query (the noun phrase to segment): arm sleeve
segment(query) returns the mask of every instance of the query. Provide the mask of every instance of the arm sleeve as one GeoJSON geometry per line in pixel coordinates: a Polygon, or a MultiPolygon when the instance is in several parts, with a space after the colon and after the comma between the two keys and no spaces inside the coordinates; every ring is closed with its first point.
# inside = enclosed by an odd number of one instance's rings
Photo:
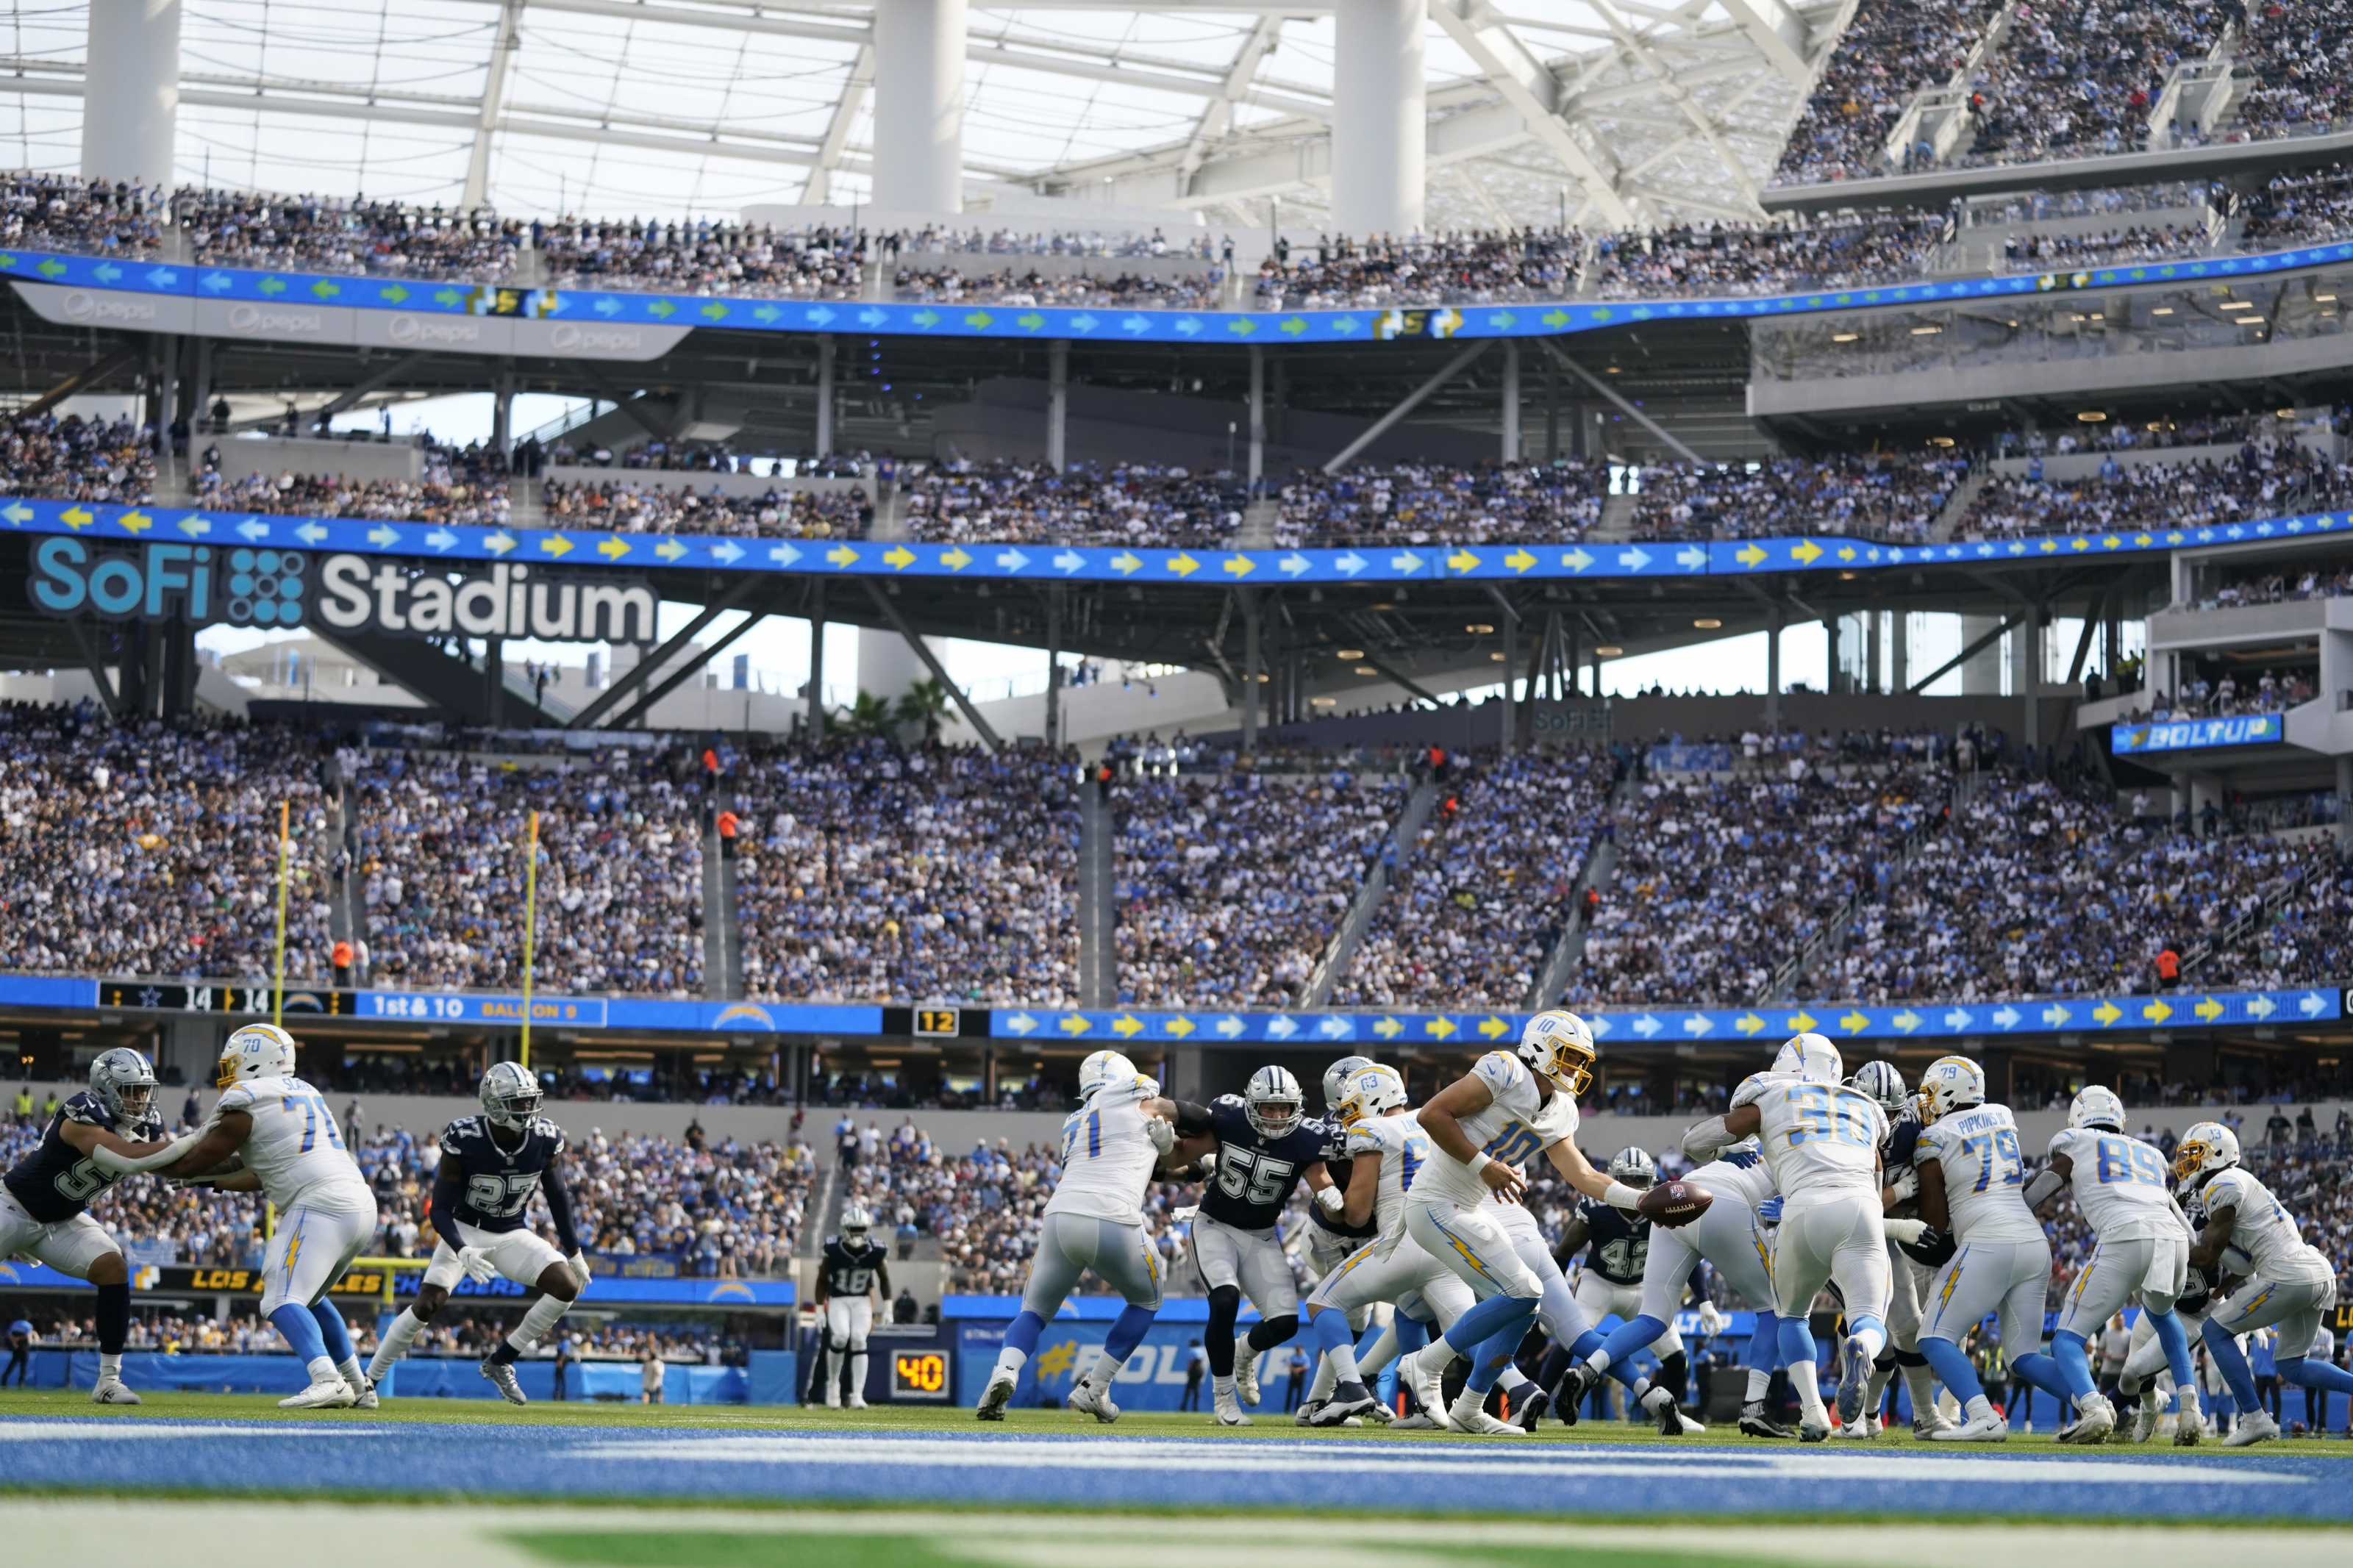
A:
{"type": "Polygon", "coordinates": [[[1697,1163],[1711,1163],[1719,1152],[1737,1141],[1727,1131],[1724,1116],[1711,1117],[1687,1129],[1682,1140],[1682,1148],[1686,1157],[1697,1163]]]}
{"type": "Polygon", "coordinates": [[[568,1258],[581,1251],[575,1224],[574,1210],[560,1163],[551,1163],[542,1179],[542,1187],[557,1235],[559,1247],[568,1258]]]}
{"type": "Polygon", "coordinates": [[[2026,1205],[2030,1210],[2039,1209],[2042,1205],[2058,1193],[2066,1183],[2055,1171],[2046,1168],[2040,1172],[2030,1181],[2023,1194],[2026,1205]]]}
{"type": "Polygon", "coordinates": [[[1176,1108],[1176,1128],[1180,1135],[1187,1137],[1211,1131],[1211,1117],[1208,1108],[1194,1102],[1178,1100],[1174,1101],[1176,1108]]]}
{"type": "Polygon", "coordinates": [[[178,1162],[200,1139],[201,1133],[184,1134],[161,1150],[142,1157],[126,1156],[102,1144],[95,1146],[90,1158],[101,1168],[120,1175],[153,1170],[178,1162]]]}
{"type": "Polygon", "coordinates": [[[446,1156],[438,1168],[427,1215],[435,1230],[448,1246],[457,1250],[461,1250],[468,1245],[458,1232],[455,1213],[460,1192],[459,1163],[446,1156]]]}

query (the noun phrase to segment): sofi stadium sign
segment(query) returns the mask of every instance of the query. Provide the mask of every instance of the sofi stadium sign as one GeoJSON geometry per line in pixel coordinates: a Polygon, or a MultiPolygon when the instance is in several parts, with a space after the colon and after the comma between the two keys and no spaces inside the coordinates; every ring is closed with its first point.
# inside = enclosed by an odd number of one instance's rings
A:
{"type": "Polygon", "coordinates": [[[643,580],[604,574],[585,576],[502,562],[484,567],[389,559],[381,556],[157,542],[133,551],[99,551],[75,536],[47,538],[35,548],[28,592],[35,606],[53,616],[291,628],[313,622],[332,632],[649,644],[656,639],[658,596],[643,580]]]}

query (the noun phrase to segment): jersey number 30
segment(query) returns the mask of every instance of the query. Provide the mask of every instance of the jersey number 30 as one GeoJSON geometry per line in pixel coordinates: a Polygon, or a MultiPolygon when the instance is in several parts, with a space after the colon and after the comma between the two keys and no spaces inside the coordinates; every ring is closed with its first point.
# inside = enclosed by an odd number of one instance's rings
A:
{"type": "Polygon", "coordinates": [[[1856,1090],[1807,1083],[1786,1090],[1786,1099],[1795,1109],[1799,1121],[1788,1131],[1788,1143],[1793,1147],[1812,1142],[1832,1142],[1868,1149],[1875,1146],[1870,1100],[1856,1090]]]}

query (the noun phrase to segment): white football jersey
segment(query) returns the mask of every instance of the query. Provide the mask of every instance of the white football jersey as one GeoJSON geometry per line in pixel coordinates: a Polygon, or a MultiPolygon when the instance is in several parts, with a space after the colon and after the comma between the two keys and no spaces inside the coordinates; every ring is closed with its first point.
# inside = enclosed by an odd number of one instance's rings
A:
{"type": "MultiPolygon", "coordinates": [[[[1575,1135],[1579,1115],[1574,1098],[1557,1089],[1544,1099],[1533,1072],[1512,1052],[1495,1051],[1480,1058],[1472,1073],[1488,1085],[1493,1097],[1488,1107],[1458,1120],[1469,1141],[1492,1160],[1518,1169],[1544,1150],[1575,1135]]],[[[1465,1164],[1431,1142],[1429,1163],[1413,1190],[1461,1205],[1503,1201],[1465,1164]]]]}
{"type": "Polygon", "coordinates": [[[266,1077],[239,1080],[224,1091],[212,1114],[216,1121],[225,1111],[244,1110],[251,1117],[251,1130],[239,1151],[244,1165],[257,1175],[264,1194],[282,1215],[300,1201],[319,1208],[373,1213],[377,1208],[375,1194],[345,1148],[337,1124],[322,1095],[300,1079],[266,1077]]]}
{"type": "Polygon", "coordinates": [[[2097,1130],[2070,1128],[2054,1134],[2047,1152],[2051,1157],[2064,1155],[2071,1163],[2071,1180],[2076,1205],[2092,1230],[2103,1240],[2132,1240],[2174,1236],[2187,1238],[2187,1229],[2176,1214],[2170,1195],[2167,1161],[2158,1150],[2127,1135],[2097,1130]]]}
{"type": "Polygon", "coordinates": [[[1886,1133],[1885,1114],[1869,1096],[1842,1085],[1823,1085],[1790,1077],[1758,1073],[1740,1084],[1731,1107],[1756,1104],[1760,1115],[1759,1142],[1775,1184],[1786,1197],[1795,1201],[1815,1193],[1879,1190],[1879,1147],[1886,1133]]]}
{"type": "Polygon", "coordinates": [[[1430,1157],[1432,1145],[1409,1110],[1397,1115],[1364,1117],[1345,1128],[1344,1149],[1347,1156],[1377,1155],[1379,1162],[1375,1214],[1380,1236],[1385,1237],[1401,1234],[1406,1194],[1430,1157]]]}
{"type": "Polygon", "coordinates": [[[2199,1184],[2198,1194],[2210,1215],[2224,1208],[2235,1209],[2231,1245],[2244,1250],[2259,1276],[2269,1280],[2334,1277],[2325,1258],[2304,1241],[2295,1220],[2263,1184],[2244,1169],[2231,1167],[2210,1174],[2199,1184]]]}
{"type": "Polygon", "coordinates": [[[1736,1197],[1752,1210],[1774,1195],[1776,1189],[1772,1170],[1754,1141],[1746,1140],[1722,1152],[1715,1160],[1691,1172],[1686,1179],[1695,1183],[1717,1198],[1736,1197]]]}
{"type": "Polygon", "coordinates": [[[1108,1085],[1064,1121],[1061,1134],[1061,1177],[1043,1212],[1070,1214],[1132,1225],[1142,1224],[1142,1202],[1161,1155],[1147,1131],[1145,1103],[1161,1093],[1156,1079],[1139,1075],[1131,1086],[1108,1085]]]}
{"type": "Polygon", "coordinates": [[[1915,1150],[1915,1167],[1933,1160],[1941,1163],[1951,1236],[1958,1241],[1992,1243],[2041,1240],[2045,1233],[2023,1201],[2024,1164],[2018,1131],[2008,1107],[1990,1103],[1954,1111],[1922,1129],[1915,1150]]]}

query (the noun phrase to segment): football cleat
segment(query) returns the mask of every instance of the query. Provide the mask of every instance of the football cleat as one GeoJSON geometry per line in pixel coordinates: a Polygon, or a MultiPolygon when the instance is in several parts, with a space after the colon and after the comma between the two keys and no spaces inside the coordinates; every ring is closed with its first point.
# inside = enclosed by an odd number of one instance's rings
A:
{"type": "Polygon", "coordinates": [[[1513,1415],[1523,1430],[1532,1433],[1536,1431],[1541,1421],[1551,1406],[1551,1394],[1539,1386],[1531,1390],[1513,1415]]]}
{"type": "Polygon", "coordinates": [[[976,1411],[976,1419],[993,1422],[1004,1422],[1006,1409],[1015,1391],[1016,1378],[1015,1373],[998,1367],[987,1384],[976,1411]]]}
{"type": "Polygon", "coordinates": [[[142,1403],[139,1395],[117,1377],[104,1377],[98,1381],[92,1391],[91,1399],[94,1404],[115,1405],[135,1406],[142,1403]]]}
{"type": "Polygon", "coordinates": [[[2094,1393],[2081,1397],[2077,1402],[2077,1419],[2061,1429],[2055,1439],[2062,1444],[2081,1445],[2097,1444],[2104,1441],[2116,1426],[2116,1413],[2112,1403],[2104,1395],[2094,1393]]]}
{"type": "Polygon", "coordinates": [[[1087,1380],[1082,1380],[1073,1388],[1067,1402],[1073,1410],[1092,1415],[1098,1422],[1106,1425],[1113,1423],[1119,1418],[1120,1410],[1112,1399],[1107,1386],[1099,1388],[1087,1380]]]}
{"type": "Polygon", "coordinates": [[[1738,1423],[1738,1429],[1744,1436],[1788,1440],[1796,1435],[1791,1429],[1767,1417],[1764,1413],[1761,1401],[1744,1405],[1738,1423]]]}
{"type": "Polygon", "coordinates": [[[2006,1442],[2010,1430],[2007,1420],[2000,1414],[1989,1411],[1984,1416],[1967,1420],[1929,1434],[1931,1439],[1945,1442],[1995,1443],[2006,1442]]]}
{"type": "Polygon", "coordinates": [[[1324,1400],[1310,1399],[1303,1404],[1294,1415],[1294,1425],[1302,1426],[1313,1426],[1316,1424],[1314,1417],[1329,1402],[1324,1400]]]}
{"type": "Polygon", "coordinates": [[[2173,1443],[2179,1447],[2197,1447],[2211,1435],[2207,1418],[2194,1412],[2186,1412],[2175,1417],[2171,1435],[2173,1443]]]}
{"type": "Polygon", "coordinates": [[[2266,1411],[2258,1409],[2241,1415],[2235,1428],[2223,1441],[2224,1447],[2242,1447],[2278,1438],[2281,1433],[2277,1421],[2266,1411]]]}
{"type": "Polygon", "coordinates": [[[1915,1439],[1926,1439],[1950,1426],[1952,1423],[1940,1408],[1934,1405],[1927,1405],[1916,1411],[1911,1425],[1911,1429],[1915,1439]]]}
{"type": "Polygon", "coordinates": [[[1240,1409],[1229,1392],[1219,1391],[1213,1399],[1212,1424],[1226,1426],[1249,1426],[1254,1424],[1253,1418],[1240,1409]]]}
{"type": "Polygon", "coordinates": [[[2163,1412],[2160,1399],[2154,1390],[2147,1390],[2139,1399],[2129,1431],[2129,1441],[2137,1444],[2147,1444],[2157,1436],[2163,1412]]]}
{"type": "Polygon", "coordinates": [[[861,1410],[869,1408],[869,1404],[861,1393],[853,1393],[847,1403],[847,1407],[853,1410],[861,1410]]]}
{"type": "Polygon", "coordinates": [[[1377,1399],[1371,1408],[1363,1413],[1365,1420],[1375,1426],[1387,1426],[1392,1425],[1398,1418],[1393,1411],[1377,1399]]]}
{"type": "Polygon", "coordinates": [[[1802,1416],[1798,1431],[1799,1440],[1802,1443],[1819,1443],[1827,1441],[1836,1429],[1835,1426],[1826,1423],[1819,1426],[1802,1416]]]}
{"type": "Polygon", "coordinates": [[[1850,1336],[1844,1342],[1841,1353],[1841,1372],[1836,1396],[1836,1415],[1841,1426],[1856,1424],[1862,1416],[1873,1369],[1873,1358],[1860,1336],[1850,1336]]]}
{"type": "Polygon", "coordinates": [[[1565,1424],[1573,1426],[1577,1423],[1584,1402],[1607,1374],[1586,1363],[1579,1363],[1572,1366],[1554,1390],[1552,1395],[1555,1410],[1565,1424]]]}
{"type": "Polygon", "coordinates": [[[1257,1363],[1258,1353],[1250,1346],[1248,1334],[1238,1336],[1235,1351],[1235,1390],[1237,1397],[1243,1405],[1257,1406],[1261,1398],[1257,1363]]]}
{"type": "Polygon", "coordinates": [[[1437,1430],[1443,1429],[1443,1423],[1430,1415],[1428,1411],[1418,1409],[1414,1414],[1398,1418],[1391,1424],[1391,1431],[1437,1430]]]}
{"type": "Polygon", "coordinates": [[[487,1357],[480,1363],[480,1375],[493,1384],[509,1403],[519,1406],[527,1404],[527,1399],[512,1363],[503,1363],[487,1357]]]}
{"type": "Polygon", "coordinates": [[[1873,1417],[1866,1416],[1858,1420],[1841,1424],[1832,1434],[1835,1437],[1847,1440],[1868,1441],[1874,1439],[1883,1430],[1881,1424],[1873,1417]]]}
{"type": "Polygon", "coordinates": [[[357,1384],[346,1383],[354,1394],[353,1408],[364,1410],[374,1410],[379,1407],[380,1403],[375,1381],[363,1372],[357,1384]]]}
{"type": "Polygon", "coordinates": [[[1655,1422],[1662,1436],[1679,1437],[1689,1434],[1685,1419],[1671,1395],[1662,1389],[1644,1401],[1643,1409],[1655,1422]]]}
{"type": "Polygon", "coordinates": [[[1313,1425],[1321,1427],[1342,1426],[1351,1418],[1359,1417],[1378,1407],[1377,1403],[1368,1393],[1360,1389],[1358,1394],[1353,1397],[1338,1394],[1320,1407],[1317,1416],[1313,1425]]]}
{"type": "Polygon", "coordinates": [[[1482,1407],[1467,1410],[1450,1410],[1446,1425],[1447,1430],[1472,1435],[1493,1436],[1521,1436],[1525,1435],[1518,1425],[1502,1420],[1490,1414],[1482,1407]]]}
{"type": "MultiPolygon", "coordinates": [[[[326,1381],[314,1383],[302,1391],[279,1402],[280,1408],[295,1409],[346,1408],[353,1404],[353,1392],[339,1375],[326,1381]]],[[[522,1402],[518,1392],[516,1403],[522,1402]]]]}

